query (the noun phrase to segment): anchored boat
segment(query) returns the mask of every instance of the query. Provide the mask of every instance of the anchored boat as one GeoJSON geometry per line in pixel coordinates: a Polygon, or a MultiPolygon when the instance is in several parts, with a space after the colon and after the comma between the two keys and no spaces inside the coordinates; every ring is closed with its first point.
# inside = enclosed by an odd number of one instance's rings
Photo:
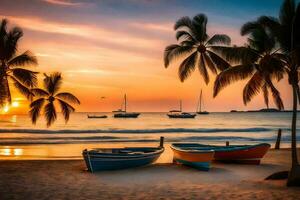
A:
{"type": "Polygon", "coordinates": [[[161,137],[160,142],[160,147],[136,147],[114,148],[100,148],[89,150],[85,149],[82,153],[84,159],[87,167],[90,172],[105,170],[114,170],[142,166],[150,164],[156,161],[163,152],[164,151],[163,142],[164,137],[161,137]]]}
{"type": "Polygon", "coordinates": [[[200,170],[208,171],[210,168],[211,161],[213,160],[214,156],[214,151],[212,150],[205,150],[190,148],[189,145],[183,144],[178,143],[178,144],[175,143],[171,145],[171,149],[172,149],[174,154],[173,157],[173,161],[179,163],[190,166],[196,168],[200,170]]]}
{"type": "Polygon", "coordinates": [[[141,113],[133,112],[127,112],[127,97],[125,93],[124,98],[124,110],[122,110],[123,105],[122,107],[121,105],[121,109],[117,110],[118,111],[113,111],[114,115],[114,118],[137,118],[140,114],[141,113]]]}
{"type": "Polygon", "coordinates": [[[107,118],[107,115],[87,115],[88,118],[107,118]]]}
{"type": "Polygon", "coordinates": [[[183,143],[178,145],[182,146],[186,149],[193,150],[212,150],[215,152],[214,155],[214,160],[218,161],[235,163],[250,164],[260,164],[261,160],[267,152],[271,146],[270,144],[264,143],[253,145],[234,145],[224,146],[208,145],[193,143],[183,143]]]}
{"type": "Polygon", "coordinates": [[[174,110],[168,111],[170,112],[166,115],[170,118],[195,118],[196,114],[189,113],[185,112],[182,112],[182,102],[180,99],[180,110],[174,110]]]}

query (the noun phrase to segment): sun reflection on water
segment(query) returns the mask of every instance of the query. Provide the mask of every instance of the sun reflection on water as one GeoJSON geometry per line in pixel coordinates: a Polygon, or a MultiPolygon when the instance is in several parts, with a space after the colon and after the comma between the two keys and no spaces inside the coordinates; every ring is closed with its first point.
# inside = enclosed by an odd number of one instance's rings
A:
{"type": "Polygon", "coordinates": [[[0,149],[0,157],[1,155],[4,156],[19,156],[23,155],[23,149],[15,148],[2,148],[4,149],[0,149]]]}

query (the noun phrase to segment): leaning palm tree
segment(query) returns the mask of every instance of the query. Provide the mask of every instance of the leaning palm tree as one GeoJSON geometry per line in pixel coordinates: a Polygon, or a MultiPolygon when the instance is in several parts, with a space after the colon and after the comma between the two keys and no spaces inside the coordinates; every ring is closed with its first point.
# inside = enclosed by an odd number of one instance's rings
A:
{"type": "Polygon", "coordinates": [[[278,19],[273,17],[263,16],[258,19],[259,23],[263,24],[276,37],[284,56],[280,56],[285,63],[285,70],[288,77],[288,81],[291,86],[293,95],[293,113],[291,129],[292,165],[288,179],[287,185],[292,186],[296,185],[300,186],[300,166],[297,155],[297,141],[296,136],[297,108],[298,100],[300,104],[300,91],[299,87],[300,73],[300,3],[296,4],[294,0],[285,0],[282,5],[280,10],[278,19]]]}
{"type": "Polygon", "coordinates": [[[182,82],[194,71],[197,66],[206,84],[208,84],[209,80],[208,68],[213,74],[217,74],[218,72],[228,68],[230,65],[217,54],[213,51],[212,47],[220,45],[230,45],[230,39],[227,35],[221,34],[217,34],[210,37],[207,34],[206,28],[207,24],[207,17],[203,14],[198,14],[192,20],[188,17],[183,17],[178,20],[175,24],[174,28],[176,32],[176,38],[179,44],[174,44],[170,45],[165,48],[164,57],[164,64],[166,68],[168,67],[171,62],[180,57],[185,57],[181,63],[178,70],[179,77],[182,82]]]}
{"type": "Polygon", "coordinates": [[[24,95],[29,98],[33,96],[28,88],[37,86],[37,79],[36,75],[37,73],[27,69],[20,68],[29,65],[37,65],[37,59],[30,51],[26,51],[21,54],[17,54],[18,44],[19,40],[23,35],[22,28],[14,27],[9,30],[7,28],[8,21],[4,18],[0,23],[0,107],[6,104],[10,104],[12,99],[11,95],[11,91],[10,84],[11,83],[24,95]]]}
{"type": "Polygon", "coordinates": [[[256,22],[248,22],[241,29],[241,35],[249,35],[247,46],[237,47],[214,47],[214,50],[222,54],[229,62],[238,64],[221,72],[216,78],[214,86],[214,98],[225,87],[232,83],[240,80],[249,79],[243,90],[243,101],[245,105],[251,101],[253,97],[261,92],[263,93],[265,104],[269,107],[269,92],[271,92],[275,104],[281,111],[284,107],[279,91],[275,87],[273,83],[274,79],[278,81],[282,79],[284,74],[284,64],[278,55],[279,55],[274,36],[267,31],[263,26],[256,22]]]}
{"type": "Polygon", "coordinates": [[[60,73],[54,73],[49,75],[45,74],[43,75],[45,76],[43,81],[44,85],[44,89],[38,88],[31,89],[31,91],[35,96],[36,99],[30,104],[30,109],[29,113],[33,124],[35,124],[41,113],[42,108],[43,109],[43,113],[46,119],[47,123],[47,127],[51,126],[57,117],[56,107],[55,103],[59,104],[66,123],[68,122],[71,113],[75,111],[75,108],[70,105],[69,103],[80,104],[80,102],[73,94],[65,92],[59,92],[62,82],[62,77],[60,73]]]}

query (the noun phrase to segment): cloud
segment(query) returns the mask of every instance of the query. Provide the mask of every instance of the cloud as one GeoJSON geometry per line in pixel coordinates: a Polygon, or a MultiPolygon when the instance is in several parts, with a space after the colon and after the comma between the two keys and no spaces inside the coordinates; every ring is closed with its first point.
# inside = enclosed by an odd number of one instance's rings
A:
{"type": "Polygon", "coordinates": [[[79,6],[83,4],[84,3],[74,2],[73,2],[69,0],[44,0],[42,1],[46,2],[50,4],[53,4],[63,6],[79,6]]]}
{"type": "Polygon", "coordinates": [[[160,24],[156,23],[149,23],[133,22],[135,23],[131,23],[130,25],[135,28],[139,29],[155,31],[166,32],[168,33],[173,32],[173,24],[171,23],[160,24]]]}
{"type": "Polygon", "coordinates": [[[81,37],[87,39],[92,39],[96,41],[102,41],[107,43],[111,43],[113,45],[121,45],[129,47],[141,48],[146,49],[155,49],[163,43],[163,41],[158,39],[139,37],[128,32],[119,32],[112,29],[102,28],[102,27],[80,24],[72,24],[56,22],[43,20],[39,18],[29,17],[0,16],[2,17],[6,17],[10,19],[14,23],[18,24],[23,27],[31,30],[50,33],[62,34],[76,36],[81,37]]]}

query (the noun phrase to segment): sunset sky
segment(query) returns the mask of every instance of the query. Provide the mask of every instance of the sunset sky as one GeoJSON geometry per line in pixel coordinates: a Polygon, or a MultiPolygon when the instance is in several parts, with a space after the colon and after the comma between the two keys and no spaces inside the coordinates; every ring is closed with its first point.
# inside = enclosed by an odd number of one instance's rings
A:
{"type": "MultiPolygon", "coordinates": [[[[282,0],[253,0],[249,1],[233,0],[191,0],[187,1],[167,0],[72,0],[0,0],[0,16],[9,20],[12,25],[17,25],[23,28],[24,34],[19,47],[20,52],[29,49],[38,57],[39,64],[34,70],[41,72],[48,72],[59,71],[63,73],[64,81],[63,90],[71,92],[81,100],[82,104],[77,107],[77,111],[109,111],[119,108],[123,94],[127,93],[129,100],[129,110],[140,111],[166,111],[178,107],[178,100],[182,98],[184,110],[195,111],[198,97],[201,87],[204,91],[205,103],[205,109],[212,111],[228,111],[232,109],[244,110],[264,108],[263,97],[258,95],[246,108],[242,103],[242,88],[245,82],[240,82],[229,87],[221,92],[217,98],[212,99],[212,91],[213,81],[206,87],[198,71],[194,72],[190,79],[181,84],[177,74],[178,67],[176,63],[165,69],[163,65],[163,52],[166,45],[176,43],[173,25],[176,20],[183,16],[193,16],[199,13],[205,13],[208,17],[208,34],[222,33],[227,34],[231,37],[233,44],[241,45],[245,42],[245,38],[240,36],[239,32],[241,25],[262,15],[278,16],[277,15],[282,0]],[[106,99],[100,99],[103,95],[106,99]]],[[[286,109],[291,109],[291,91],[285,79],[278,86],[282,95],[286,109]]],[[[27,102],[21,99],[19,94],[14,93],[13,100],[19,102],[18,110],[27,111],[27,102]]]]}

